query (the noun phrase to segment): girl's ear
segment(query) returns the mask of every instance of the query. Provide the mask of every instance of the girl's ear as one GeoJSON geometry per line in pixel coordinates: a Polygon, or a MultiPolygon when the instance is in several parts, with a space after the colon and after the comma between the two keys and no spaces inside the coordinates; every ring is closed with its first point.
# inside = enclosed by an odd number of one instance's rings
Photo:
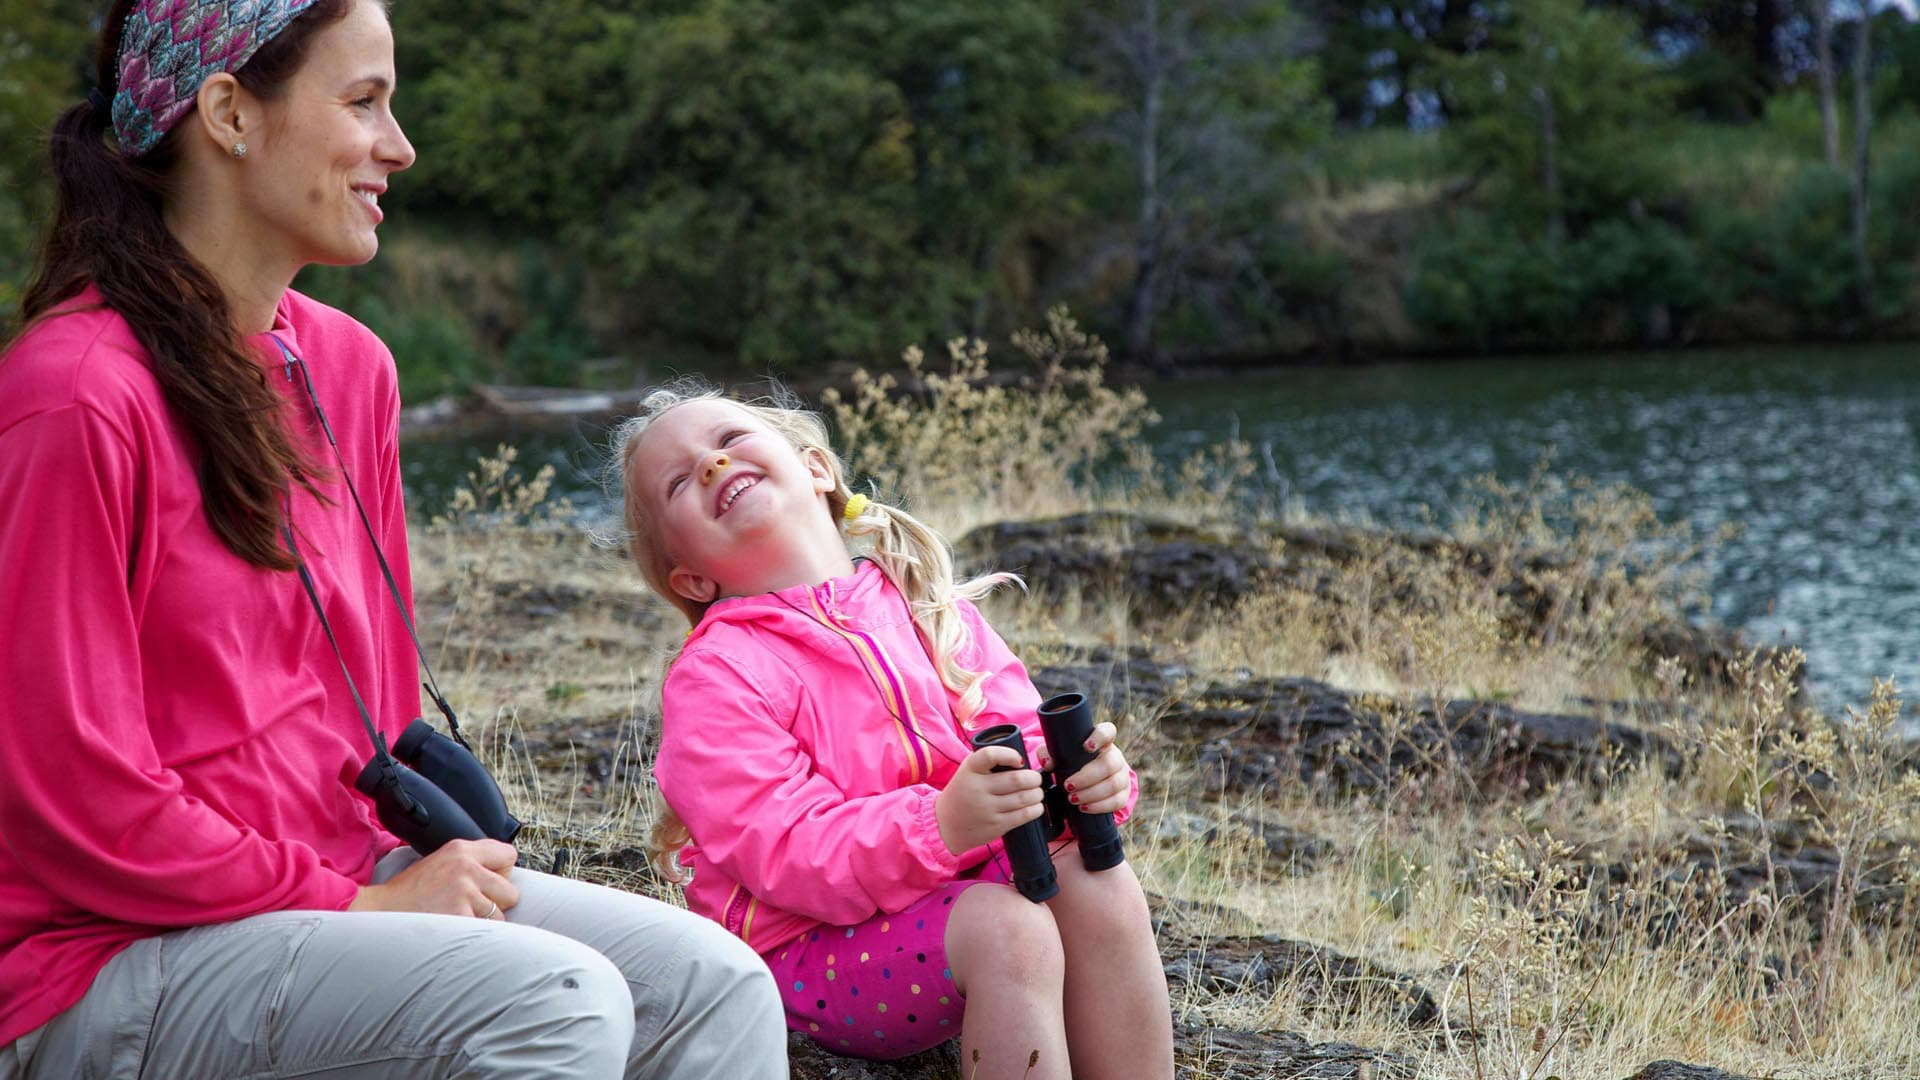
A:
{"type": "Polygon", "coordinates": [[[839,487],[839,480],[823,452],[816,448],[809,448],[803,452],[803,458],[813,482],[813,488],[817,494],[829,494],[839,487]]]}
{"type": "Polygon", "coordinates": [[[684,567],[676,565],[668,573],[668,585],[678,595],[696,603],[710,603],[718,598],[719,587],[717,582],[684,567]]]}

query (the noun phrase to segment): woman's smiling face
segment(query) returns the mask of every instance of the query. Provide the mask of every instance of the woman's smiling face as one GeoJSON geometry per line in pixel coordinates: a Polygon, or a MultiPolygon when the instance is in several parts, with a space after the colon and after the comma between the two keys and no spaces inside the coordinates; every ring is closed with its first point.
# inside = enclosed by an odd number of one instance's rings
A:
{"type": "Polygon", "coordinates": [[[378,204],[389,176],[410,166],[416,156],[390,109],[396,84],[393,39],[384,9],[372,0],[358,0],[344,17],[316,33],[298,70],[265,105],[265,129],[249,141],[245,168],[239,169],[236,196],[251,208],[265,234],[261,239],[297,264],[356,265],[370,260],[378,250],[377,227],[384,216],[378,204]]]}

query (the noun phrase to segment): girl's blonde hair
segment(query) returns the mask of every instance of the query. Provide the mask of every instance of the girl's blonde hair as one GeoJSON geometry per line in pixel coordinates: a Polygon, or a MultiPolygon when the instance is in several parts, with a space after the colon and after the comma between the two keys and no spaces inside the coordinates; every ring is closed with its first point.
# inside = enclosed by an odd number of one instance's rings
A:
{"type": "MultiPolygon", "coordinates": [[[[633,493],[632,458],[647,429],[663,414],[690,401],[722,399],[742,408],[788,439],[799,454],[816,453],[824,460],[835,485],[826,502],[835,522],[858,552],[871,558],[906,599],[914,624],[942,682],[954,695],[956,719],[965,726],[984,706],[986,673],[962,667],[956,656],[970,643],[970,634],[954,603],[958,597],[977,602],[1002,584],[1020,582],[1016,574],[992,573],[956,582],[951,547],[940,533],[900,508],[870,499],[850,521],[844,511],[854,494],[846,481],[844,464],[830,446],[827,425],[820,415],[804,407],[793,394],[776,385],[765,398],[745,401],[728,397],[699,379],[683,379],[646,395],[641,413],[618,426],[612,439],[623,506],[626,548],[651,588],[685,614],[696,627],[712,603],[689,600],[668,586],[673,562],[647,506],[633,493]]],[[[679,876],[670,856],[690,840],[685,827],[669,809],[663,808],[648,843],[656,866],[676,881],[679,876]]]]}

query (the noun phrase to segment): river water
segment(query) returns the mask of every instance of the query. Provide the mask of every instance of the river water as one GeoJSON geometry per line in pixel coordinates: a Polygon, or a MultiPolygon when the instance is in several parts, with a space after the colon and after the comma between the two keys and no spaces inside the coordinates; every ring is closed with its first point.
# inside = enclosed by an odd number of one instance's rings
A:
{"type": "MultiPolygon", "coordinates": [[[[1892,675],[1910,689],[1920,676],[1920,347],[1722,350],[1669,354],[1594,355],[1283,370],[1263,375],[1163,383],[1147,388],[1163,421],[1153,437],[1170,457],[1234,431],[1270,456],[1269,494],[1330,518],[1390,525],[1420,525],[1428,507],[1441,520],[1480,474],[1523,480],[1550,447],[1554,472],[1628,484],[1650,494],[1663,521],[1688,521],[1702,537],[1731,522],[1741,531],[1716,549],[1711,565],[1712,617],[1757,642],[1790,641],[1806,648],[1812,685],[1829,706],[1865,701],[1871,677],[1892,675]]],[[[520,447],[525,462],[553,462],[576,502],[596,503],[601,430],[585,424],[570,430],[411,438],[402,452],[415,507],[439,507],[476,454],[504,438],[520,447]]]]}

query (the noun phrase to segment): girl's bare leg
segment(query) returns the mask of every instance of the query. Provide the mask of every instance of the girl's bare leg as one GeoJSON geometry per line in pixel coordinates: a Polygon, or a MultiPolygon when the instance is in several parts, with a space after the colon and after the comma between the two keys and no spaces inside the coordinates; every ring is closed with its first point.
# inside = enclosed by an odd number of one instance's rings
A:
{"type": "Polygon", "coordinates": [[[1070,844],[1053,855],[1061,893],[1048,903],[1058,927],[1066,958],[1064,1011],[1067,1036],[1076,1080],[1170,1080],[1174,1076],[1171,1013],[1165,976],[1142,887],[1128,863],[1092,874],[1084,869],[1077,844],[1070,844]]]}
{"type": "Polygon", "coordinates": [[[956,900],[944,937],[955,985],[966,1001],[962,1033],[962,1076],[968,1080],[1069,1080],[1071,1075],[1062,1007],[1064,963],[1060,933],[1047,906],[1030,902],[1008,885],[986,884],[969,888],[956,900]]]}

